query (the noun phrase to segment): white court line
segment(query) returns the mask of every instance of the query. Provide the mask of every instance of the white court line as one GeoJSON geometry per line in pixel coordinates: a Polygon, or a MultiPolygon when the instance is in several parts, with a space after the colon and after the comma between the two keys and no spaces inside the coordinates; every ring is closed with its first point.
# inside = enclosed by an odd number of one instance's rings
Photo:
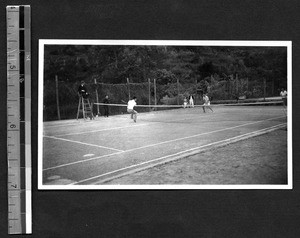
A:
{"type": "Polygon", "coordinates": [[[69,123],[57,125],[46,125],[44,124],[43,126],[44,128],[57,127],[70,126],[77,125],[81,122],[78,121],[78,122],[69,123]]]}
{"type": "Polygon", "coordinates": [[[136,150],[143,149],[149,147],[157,146],[163,144],[170,143],[175,141],[184,140],[191,138],[200,136],[228,130],[237,128],[253,124],[255,124],[266,121],[282,118],[286,118],[284,117],[274,117],[276,118],[272,118],[260,121],[253,122],[240,125],[217,130],[203,133],[198,134],[186,137],[174,139],[175,140],[170,140],[154,144],[143,146],[119,152],[101,156],[88,159],[84,160],[80,160],[78,161],[60,165],[43,169],[43,171],[50,170],[67,166],[73,165],[79,163],[87,162],[93,160],[100,159],[105,157],[109,157],[115,155],[121,154],[122,153],[131,152],[136,150]]]}
{"type": "MultiPolygon", "coordinates": [[[[77,135],[92,133],[94,133],[104,131],[114,130],[130,128],[138,126],[143,126],[161,123],[165,123],[178,121],[182,121],[186,120],[193,119],[193,117],[184,117],[186,118],[170,120],[166,121],[154,122],[139,124],[124,126],[109,128],[102,129],[89,131],[79,132],[77,132],[64,134],[53,135],[56,137],[62,136],[77,135]]],[[[199,114],[200,116],[205,117],[206,114],[199,114]]],[[[126,119],[128,117],[121,117],[126,119]]],[[[102,122],[100,121],[94,121],[97,122],[102,122]]],[[[188,107],[187,109],[189,109],[188,107]]],[[[149,113],[148,115],[150,115],[149,113]]],[[[142,118],[141,120],[143,120],[142,118]]]]}
{"type": "Polygon", "coordinates": [[[114,130],[126,128],[130,128],[139,126],[148,125],[146,124],[134,124],[136,125],[131,125],[127,126],[119,127],[108,128],[102,129],[97,130],[89,131],[74,133],[63,134],[55,135],[56,137],[61,136],[75,135],[79,135],[83,134],[92,133],[104,131],[114,130]]]}
{"type": "MultiPolygon", "coordinates": [[[[77,135],[92,133],[96,133],[97,132],[113,130],[122,129],[130,128],[139,126],[154,125],[152,124],[164,123],[180,121],[184,121],[186,120],[193,119],[193,117],[184,117],[186,118],[170,120],[166,121],[153,122],[153,121],[149,123],[138,124],[126,126],[118,127],[108,128],[96,130],[90,131],[81,132],[73,133],[64,134],[54,135],[56,137],[62,136],[77,135]]],[[[204,117],[207,114],[203,114],[202,116],[204,117]]],[[[199,115],[201,116],[201,114],[199,115]]],[[[142,118],[141,120],[143,120],[142,118]]]]}
{"type": "Polygon", "coordinates": [[[271,129],[278,128],[279,128],[284,125],[286,125],[286,123],[282,123],[277,125],[259,130],[230,138],[219,141],[213,142],[208,144],[193,148],[183,151],[177,152],[177,153],[161,157],[151,160],[147,161],[137,164],[126,167],[112,171],[99,175],[95,176],[72,183],[66,185],[76,185],[76,184],[84,182],[98,178],[118,172],[137,167],[143,165],[158,161],[163,160],[170,157],[174,157],[189,152],[212,146],[218,144],[220,144],[236,140],[237,139],[245,137],[249,135],[256,134],[260,132],[267,131],[271,129]]]}
{"type": "Polygon", "coordinates": [[[81,142],[72,140],[65,139],[63,138],[59,138],[52,136],[44,136],[44,137],[53,139],[65,141],[75,143],[86,145],[100,148],[103,148],[111,150],[120,151],[118,152],[123,152],[123,150],[121,150],[109,147],[102,146],[88,143],[81,142]]]}
{"type": "MultiPolygon", "coordinates": [[[[103,120],[102,119],[98,120],[88,120],[84,121],[84,119],[80,118],[82,119],[78,119],[78,121],[75,121],[64,124],[54,125],[44,125],[47,123],[43,123],[43,127],[47,129],[48,128],[59,127],[68,126],[72,126],[80,124],[83,125],[89,125],[89,123],[103,123],[103,120]]],[[[113,117],[119,117],[117,118],[125,119],[125,115],[116,115],[113,117]]]]}
{"type": "Polygon", "coordinates": [[[120,154],[126,152],[124,151],[120,151],[122,152],[117,152],[106,155],[104,155],[88,159],[84,160],[82,160],[70,163],[60,165],[43,169],[43,171],[51,170],[63,167],[72,165],[80,163],[87,162],[93,160],[100,159],[102,158],[111,156],[120,154]]]}
{"type": "MultiPolygon", "coordinates": [[[[56,137],[60,136],[77,135],[91,133],[99,132],[104,131],[106,131],[120,129],[130,128],[135,127],[149,125],[161,123],[166,123],[166,121],[163,121],[159,122],[155,122],[139,124],[130,125],[121,127],[117,127],[101,129],[97,130],[89,131],[74,133],[63,134],[55,135],[56,137]]],[[[182,121],[190,119],[192,119],[192,117],[188,118],[186,117],[182,119],[180,119],[168,120],[167,123],[170,122],[178,121],[182,121]]],[[[142,118],[141,120],[143,120],[142,118]]]]}

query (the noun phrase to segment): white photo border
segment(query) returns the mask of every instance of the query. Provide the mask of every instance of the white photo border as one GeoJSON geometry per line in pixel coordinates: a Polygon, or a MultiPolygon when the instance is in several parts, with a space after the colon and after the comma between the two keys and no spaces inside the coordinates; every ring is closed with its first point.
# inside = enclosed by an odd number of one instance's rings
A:
{"type": "Polygon", "coordinates": [[[260,189],[293,189],[293,177],[292,130],[292,41],[240,41],[220,40],[216,41],[178,40],[85,40],[63,39],[39,39],[38,80],[38,189],[41,190],[150,190],[178,190],[193,190],[206,189],[210,190],[215,189],[243,189],[247,190],[260,189]],[[44,185],[42,182],[43,172],[42,168],[43,160],[43,109],[44,71],[44,49],[45,45],[148,45],[187,46],[234,46],[271,47],[287,47],[287,89],[289,96],[288,95],[287,136],[288,143],[287,174],[287,185],[203,185],[44,185]]]}

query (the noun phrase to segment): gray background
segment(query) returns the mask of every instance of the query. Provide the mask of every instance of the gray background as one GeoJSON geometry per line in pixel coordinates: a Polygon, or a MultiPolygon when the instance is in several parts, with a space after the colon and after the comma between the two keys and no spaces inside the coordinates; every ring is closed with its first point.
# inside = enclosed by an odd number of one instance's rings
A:
{"type": "Polygon", "coordinates": [[[299,177],[299,139],[298,135],[299,103],[299,42],[300,2],[296,0],[261,0],[225,0],[161,1],[157,0],[147,1],[129,0],[125,1],[115,0],[106,1],[92,0],[78,1],[72,0],[0,1],[0,49],[1,53],[0,66],[1,91],[0,96],[0,126],[1,130],[0,145],[0,183],[1,187],[0,198],[1,205],[0,214],[0,237],[7,237],[6,150],[6,5],[21,4],[31,4],[32,19],[32,105],[33,189],[33,237],[202,237],[300,237],[299,215],[300,208],[299,177]],[[38,53],[38,39],[138,39],[161,40],[293,40],[293,100],[294,190],[226,190],[162,191],[37,191],[37,121],[38,53]]]}

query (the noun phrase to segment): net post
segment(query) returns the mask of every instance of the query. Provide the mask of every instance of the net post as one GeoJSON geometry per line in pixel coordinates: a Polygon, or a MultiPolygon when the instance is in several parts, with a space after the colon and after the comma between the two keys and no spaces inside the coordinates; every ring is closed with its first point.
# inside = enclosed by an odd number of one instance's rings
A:
{"type": "Polygon", "coordinates": [[[58,120],[61,120],[60,114],[59,99],[58,83],[58,77],[59,76],[55,75],[56,92],[56,100],[57,108],[58,120]]]}

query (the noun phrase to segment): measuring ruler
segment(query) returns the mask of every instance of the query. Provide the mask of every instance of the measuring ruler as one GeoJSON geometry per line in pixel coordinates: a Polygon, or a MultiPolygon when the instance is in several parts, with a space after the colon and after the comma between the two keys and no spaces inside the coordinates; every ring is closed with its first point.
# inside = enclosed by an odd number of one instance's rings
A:
{"type": "Polygon", "coordinates": [[[31,196],[31,65],[30,22],[30,6],[7,6],[6,10],[7,16],[7,143],[8,175],[8,234],[30,234],[32,229],[31,196]]]}

